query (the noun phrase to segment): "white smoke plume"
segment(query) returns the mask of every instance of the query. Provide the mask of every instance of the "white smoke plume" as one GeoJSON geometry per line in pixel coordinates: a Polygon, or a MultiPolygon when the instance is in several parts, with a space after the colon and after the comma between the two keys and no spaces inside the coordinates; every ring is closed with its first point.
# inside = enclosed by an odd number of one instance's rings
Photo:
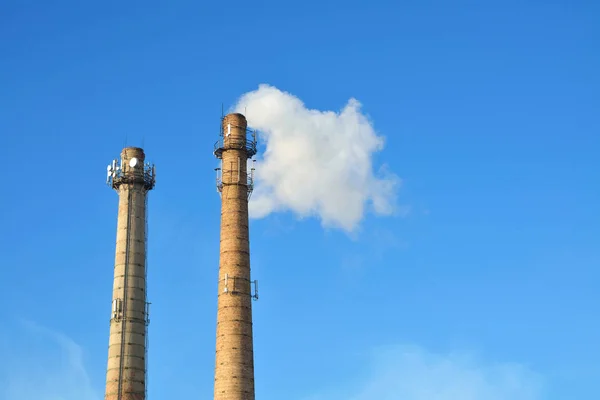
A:
{"type": "Polygon", "coordinates": [[[261,218],[278,211],[291,211],[300,217],[315,216],[320,218],[323,226],[341,228],[349,233],[356,229],[368,208],[378,215],[394,214],[396,191],[400,179],[383,167],[375,174],[373,164],[373,155],[384,148],[384,140],[375,131],[370,121],[361,111],[361,104],[353,97],[340,112],[308,109],[299,98],[268,85],[263,84],[257,89],[241,96],[234,110],[246,115],[249,125],[261,133],[260,139],[266,142],[266,149],[257,163],[255,178],[255,190],[250,202],[250,217],[261,218]]]}

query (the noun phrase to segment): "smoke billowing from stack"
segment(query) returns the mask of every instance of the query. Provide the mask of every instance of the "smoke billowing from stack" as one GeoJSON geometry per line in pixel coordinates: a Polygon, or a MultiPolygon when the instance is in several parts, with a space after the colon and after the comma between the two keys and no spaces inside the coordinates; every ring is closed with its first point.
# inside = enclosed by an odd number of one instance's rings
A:
{"type": "Polygon", "coordinates": [[[250,125],[261,132],[261,140],[265,145],[264,155],[258,162],[255,190],[249,205],[251,218],[261,218],[275,212],[290,211],[300,217],[316,216],[326,228],[338,228],[348,232],[356,232],[367,212],[383,216],[407,211],[397,208],[396,195],[401,182],[400,178],[385,166],[376,167],[376,154],[384,148],[385,140],[376,131],[372,121],[362,110],[360,102],[353,98],[339,111],[311,109],[298,97],[268,85],[260,85],[258,89],[242,95],[233,110],[238,112],[244,111],[250,125]]]}
{"type": "Polygon", "coordinates": [[[116,247],[108,358],[106,381],[105,400],[142,400],[146,398],[147,380],[147,328],[149,321],[149,307],[146,290],[146,233],[147,192],[153,188],[155,183],[154,166],[144,162],[145,154],[141,148],[127,147],[121,153],[120,164],[115,160],[108,166],[107,183],[119,193],[119,200],[116,247]]]}
{"type": "Polygon", "coordinates": [[[219,270],[215,376],[214,400],[255,400],[252,321],[252,298],[256,298],[256,283],[250,280],[249,234],[248,223],[248,200],[252,187],[252,175],[248,176],[247,169],[247,160],[256,153],[256,143],[254,137],[248,141],[246,118],[241,114],[228,114],[222,119],[221,138],[215,147],[215,156],[222,161],[220,171],[217,177],[217,187],[221,195],[222,202],[221,209],[220,256],[219,270]],[[254,285],[254,295],[251,289],[254,285]]]}

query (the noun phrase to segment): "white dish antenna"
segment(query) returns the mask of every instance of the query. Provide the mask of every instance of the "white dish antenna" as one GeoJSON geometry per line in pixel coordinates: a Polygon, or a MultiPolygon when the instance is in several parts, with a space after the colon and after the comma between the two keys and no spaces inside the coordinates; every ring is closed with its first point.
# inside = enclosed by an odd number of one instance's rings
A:
{"type": "Polygon", "coordinates": [[[137,165],[138,161],[139,160],[135,157],[134,157],[130,160],[129,165],[132,169],[133,168],[137,165]]]}

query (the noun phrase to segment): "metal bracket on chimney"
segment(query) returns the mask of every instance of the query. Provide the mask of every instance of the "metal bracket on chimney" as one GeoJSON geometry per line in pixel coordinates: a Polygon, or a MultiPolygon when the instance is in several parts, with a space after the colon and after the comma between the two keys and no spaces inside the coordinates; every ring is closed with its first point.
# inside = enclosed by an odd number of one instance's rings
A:
{"type": "Polygon", "coordinates": [[[251,282],[254,284],[254,294],[251,294],[252,299],[254,300],[258,300],[259,297],[258,292],[258,280],[255,280],[251,282]]]}
{"type": "Polygon", "coordinates": [[[117,298],[113,300],[112,307],[111,319],[114,320],[119,321],[122,317],[122,300],[119,298],[117,298]]]}
{"type": "Polygon", "coordinates": [[[240,280],[248,282],[248,279],[237,277],[229,276],[229,274],[225,274],[223,281],[224,282],[223,293],[236,294],[245,294],[249,295],[254,300],[258,300],[258,280],[250,281],[249,283],[254,286],[254,291],[252,294],[252,288],[250,288],[250,293],[240,291],[239,285],[235,284],[240,280]]]}

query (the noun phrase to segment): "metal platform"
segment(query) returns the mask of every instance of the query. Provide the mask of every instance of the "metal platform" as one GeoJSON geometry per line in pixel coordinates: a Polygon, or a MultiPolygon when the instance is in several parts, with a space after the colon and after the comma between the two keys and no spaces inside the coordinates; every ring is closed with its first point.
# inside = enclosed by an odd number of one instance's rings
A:
{"type": "Polygon", "coordinates": [[[253,157],[257,152],[257,143],[255,139],[249,140],[250,139],[242,140],[229,138],[225,141],[221,138],[215,143],[214,148],[214,154],[217,159],[222,159],[222,152],[229,149],[244,150],[249,158],[253,157]]]}

